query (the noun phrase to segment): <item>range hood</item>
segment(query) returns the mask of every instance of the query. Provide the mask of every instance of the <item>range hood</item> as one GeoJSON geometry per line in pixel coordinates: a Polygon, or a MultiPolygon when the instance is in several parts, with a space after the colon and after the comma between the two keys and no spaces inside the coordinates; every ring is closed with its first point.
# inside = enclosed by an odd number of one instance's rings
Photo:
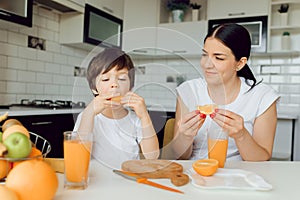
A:
{"type": "Polygon", "coordinates": [[[72,13],[76,12],[83,13],[84,11],[84,6],[69,0],[34,0],[34,4],[35,2],[38,6],[51,10],[56,11],[60,13],[72,13]]]}

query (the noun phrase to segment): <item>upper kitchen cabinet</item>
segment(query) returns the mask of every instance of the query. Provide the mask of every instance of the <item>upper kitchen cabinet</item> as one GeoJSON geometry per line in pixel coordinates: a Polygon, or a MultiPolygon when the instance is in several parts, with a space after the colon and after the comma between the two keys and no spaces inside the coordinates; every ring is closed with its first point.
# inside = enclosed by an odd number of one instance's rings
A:
{"type": "Polygon", "coordinates": [[[123,29],[123,20],[116,17],[93,6],[86,4],[84,9],[84,13],[73,13],[69,14],[61,15],[60,28],[60,43],[63,44],[85,49],[92,50],[95,46],[100,45],[106,47],[112,47],[121,48],[122,42],[121,34],[123,29]]]}
{"type": "Polygon", "coordinates": [[[201,51],[204,38],[207,33],[207,21],[199,21],[197,22],[173,23],[159,24],[157,32],[157,48],[166,53],[171,54],[184,56],[199,55],[201,51]]]}
{"type": "Polygon", "coordinates": [[[233,18],[242,17],[259,16],[268,15],[269,9],[269,0],[250,0],[252,1],[246,0],[225,0],[227,1],[221,0],[208,0],[207,3],[207,19],[214,19],[233,18]]]}
{"type": "Polygon", "coordinates": [[[82,13],[84,12],[85,0],[34,0],[34,3],[38,5],[51,10],[52,11],[57,12],[60,14],[78,13],[82,13]]]}
{"type": "Polygon", "coordinates": [[[158,22],[158,6],[159,0],[124,0],[124,20],[123,43],[123,50],[129,53],[144,54],[153,54],[153,49],[155,49],[156,43],[156,29],[158,22]]]}
{"type": "Polygon", "coordinates": [[[112,15],[121,19],[123,19],[124,13],[123,15],[124,7],[124,0],[86,0],[86,4],[87,3],[100,9],[103,11],[108,13],[112,15]]]}
{"type": "Polygon", "coordinates": [[[294,54],[296,51],[300,51],[300,46],[298,45],[300,37],[300,25],[299,21],[300,15],[300,0],[272,0],[271,2],[269,20],[270,25],[269,26],[269,44],[268,46],[269,52],[272,52],[288,54],[294,54]],[[287,10],[284,9],[287,8],[287,10]]]}
{"type": "Polygon", "coordinates": [[[1,0],[0,3],[0,19],[6,20],[12,22],[30,27],[32,27],[32,14],[33,0],[1,0]]]}

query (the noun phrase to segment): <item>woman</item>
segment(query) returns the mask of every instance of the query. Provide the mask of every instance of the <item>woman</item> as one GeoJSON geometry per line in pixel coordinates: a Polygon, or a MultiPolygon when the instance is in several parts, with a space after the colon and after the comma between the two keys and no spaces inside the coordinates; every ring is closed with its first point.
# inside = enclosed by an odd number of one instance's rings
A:
{"type": "Polygon", "coordinates": [[[201,78],[188,81],[180,85],[177,89],[178,94],[176,110],[176,118],[174,134],[173,148],[177,158],[186,159],[199,159],[207,157],[207,135],[206,131],[212,121],[221,126],[224,131],[228,132],[229,138],[227,156],[227,160],[231,159],[253,161],[262,161],[271,159],[277,119],[276,102],[279,97],[272,88],[262,83],[258,84],[247,63],[250,55],[251,45],[251,40],[248,31],[241,25],[231,23],[217,26],[205,37],[204,42],[203,54],[201,58],[201,66],[205,79],[201,78]],[[196,110],[197,105],[217,104],[218,108],[209,117],[196,110]]]}

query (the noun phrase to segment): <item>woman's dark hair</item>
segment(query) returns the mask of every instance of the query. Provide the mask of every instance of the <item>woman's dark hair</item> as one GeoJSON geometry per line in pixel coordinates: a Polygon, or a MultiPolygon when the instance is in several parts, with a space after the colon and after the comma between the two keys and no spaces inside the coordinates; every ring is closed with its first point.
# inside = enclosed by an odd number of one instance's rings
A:
{"type": "Polygon", "coordinates": [[[130,88],[131,90],[134,85],[134,80],[135,72],[133,63],[131,59],[126,53],[119,49],[115,48],[106,48],[101,52],[94,57],[93,58],[90,62],[87,71],[87,78],[90,88],[97,91],[96,86],[96,77],[101,73],[105,74],[106,73],[112,69],[112,68],[117,67],[117,70],[120,70],[124,68],[128,69],[128,74],[130,81],[130,88]]]}
{"type": "MultiPolygon", "coordinates": [[[[208,37],[212,37],[217,39],[223,43],[223,44],[229,48],[230,48],[236,59],[236,61],[239,61],[242,57],[246,57],[248,60],[250,56],[251,46],[251,40],[250,35],[246,28],[240,25],[233,23],[225,23],[227,24],[222,24],[214,27],[207,35],[204,40],[204,43],[208,37]]],[[[251,86],[250,90],[256,85],[260,83],[261,81],[257,83],[256,79],[250,68],[246,63],[245,65],[242,69],[237,72],[237,76],[245,78],[248,85],[251,86]],[[249,82],[253,80],[253,83],[249,82]]]]}

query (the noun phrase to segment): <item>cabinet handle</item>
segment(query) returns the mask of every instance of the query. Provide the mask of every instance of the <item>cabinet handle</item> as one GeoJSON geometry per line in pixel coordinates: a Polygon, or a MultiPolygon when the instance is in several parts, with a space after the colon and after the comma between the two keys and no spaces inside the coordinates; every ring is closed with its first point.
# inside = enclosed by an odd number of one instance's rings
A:
{"type": "Polygon", "coordinates": [[[101,7],[104,9],[102,10],[105,10],[111,13],[114,13],[113,10],[105,6],[101,7]]]}
{"type": "Polygon", "coordinates": [[[147,53],[147,51],[145,50],[133,50],[133,52],[140,53],[147,53]]]}
{"type": "Polygon", "coordinates": [[[52,124],[54,122],[48,121],[44,121],[46,122],[33,122],[32,124],[33,126],[44,125],[52,124]]]}
{"type": "Polygon", "coordinates": [[[245,15],[245,12],[241,12],[239,13],[230,13],[227,15],[231,16],[234,16],[245,15]]]}
{"type": "Polygon", "coordinates": [[[175,50],[171,52],[175,53],[186,53],[188,51],[184,50],[175,50]]]}
{"type": "Polygon", "coordinates": [[[0,14],[8,16],[12,16],[10,14],[0,11],[0,14]]]}

